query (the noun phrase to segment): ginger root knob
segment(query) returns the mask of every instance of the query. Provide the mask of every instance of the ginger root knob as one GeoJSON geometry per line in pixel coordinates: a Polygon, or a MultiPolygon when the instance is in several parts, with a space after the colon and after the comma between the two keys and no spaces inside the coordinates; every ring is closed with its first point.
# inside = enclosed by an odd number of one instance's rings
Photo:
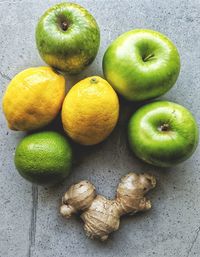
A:
{"type": "Polygon", "coordinates": [[[151,208],[151,203],[144,196],[149,190],[155,187],[156,183],[155,177],[147,174],[140,174],[130,173],[122,178],[118,186],[116,196],[114,200],[109,200],[104,197],[100,195],[96,195],[95,188],[90,182],[86,181],[82,181],[76,184],[71,186],[65,194],[62,200],[62,205],[60,209],[61,214],[68,219],[72,214],[82,211],[81,217],[84,223],[84,228],[86,235],[91,238],[95,238],[99,239],[103,241],[107,239],[109,234],[119,228],[120,220],[120,216],[127,214],[133,214],[139,211],[143,211],[147,210],[151,208]]]}
{"type": "Polygon", "coordinates": [[[62,204],[60,208],[60,213],[66,218],[70,218],[72,214],[74,214],[80,211],[83,211],[89,208],[93,201],[96,196],[95,188],[90,182],[85,180],[71,186],[67,192],[65,194],[62,199],[62,204]]]}
{"type": "Polygon", "coordinates": [[[156,185],[156,178],[148,174],[141,174],[129,173],[121,179],[121,181],[118,186],[117,191],[116,197],[116,201],[118,201],[122,209],[121,212],[123,214],[133,214],[140,211],[144,211],[150,209],[151,207],[151,202],[144,197],[144,196],[149,190],[154,188],[156,185]]]}

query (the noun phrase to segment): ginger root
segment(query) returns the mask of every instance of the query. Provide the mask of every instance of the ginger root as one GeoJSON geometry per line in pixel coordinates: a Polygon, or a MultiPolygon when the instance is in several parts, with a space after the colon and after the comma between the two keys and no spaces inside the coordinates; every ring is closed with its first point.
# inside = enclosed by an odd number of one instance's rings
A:
{"type": "Polygon", "coordinates": [[[62,199],[62,205],[60,209],[60,213],[66,218],[70,218],[72,214],[75,214],[82,211],[81,218],[84,222],[84,229],[88,237],[93,238],[97,238],[103,241],[107,239],[109,234],[114,231],[118,230],[120,222],[120,216],[127,214],[131,215],[137,212],[147,210],[151,208],[151,202],[144,197],[144,196],[150,189],[154,188],[156,184],[156,180],[153,176],[146,174],[140,174],[130,173],[122,178],[118,186],[116,196],[114,200],[110,200],[100,195],[96,195],[95,187],[88,181],[82,181],[70,187],[62,199]]]}

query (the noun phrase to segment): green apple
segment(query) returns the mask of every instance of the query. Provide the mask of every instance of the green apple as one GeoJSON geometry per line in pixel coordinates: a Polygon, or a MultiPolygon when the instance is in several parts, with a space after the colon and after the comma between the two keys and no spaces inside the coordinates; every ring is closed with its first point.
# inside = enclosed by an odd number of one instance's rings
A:
{"type": "Polygon", "coordinates": [[[100,33],[99,28],[93,16],[85,9],[78,4],[70,3],[62,3],[54,6],[47,10],[40,19],[36,28],[36,44],[41,57],[46,63],[53,67],[71,74],[78,73],[92,63],[96,56],[99,48],[100,40],[100,33]]]}
{"type": "Polygon", "coordinates": [[[103,60],[103,67],[104,75],[108,82],[112,85],[114,89],[128,100],[137,101],[141,101],[157,97],[167,92],[175,83],[178,77],[180,70],[180,61],[179,54],[175,46],[167,37],[160,33],[155,31],[143,29],[136,29],[123,34],[114,41],[108,48],[105,53],[103,60]]]}
{"type": "Polygon", "coordinates": [[[136,111],[131,118],[128,129],[129,140],[131,148],[137,157],[152,165],[163,167],[168,167],[179,163],[187,159],[192,155],[196,148],[198,143],[198,129],[196,121],[190,112],[182,106],[172,102],[166,101],[159,101],[147,104],[136,111]]]}

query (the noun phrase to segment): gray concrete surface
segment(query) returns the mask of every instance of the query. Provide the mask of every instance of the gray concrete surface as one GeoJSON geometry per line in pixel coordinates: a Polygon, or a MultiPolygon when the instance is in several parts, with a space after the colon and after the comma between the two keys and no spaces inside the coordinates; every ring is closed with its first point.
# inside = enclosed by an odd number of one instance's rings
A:
{"type": "MultiPolygon", "coordinates": [[[[119,124],[109,139],[97,147],[75,149],[77,162],[69,179],[57,188],[45,188],[34,186],[22,179],[16,171],[13,162],[13,155],[17,143],[25,134],[8,130],[1,108],[0,113],[0,235],[0,257],[6,257],[80,257],[85,256],[134,257],[191,257],[200,256],[200,172],[199,147],[191,159],[171,169],[163,170],[146,165],[135,158],[128,149],[126,139],[126,129],[127,117],[134,111],[135,107],[122,103],[120,120],[119,124]],[[112,235],[105,244],[88,239],[84,234],[81,221],[76,217],[66,221],[59,216],[58,209],[62,195],[70,184],[81,179],[90,179],[97,187],[98,192],[113,198],[119,178],[130,171],[144,172],[149,171],[156,175],[158,182],[158,186],[149,196],[153,203],[153,209],[146,213],[122,219],[120,230],[112,235]]],[[[193,112],[198,120],[200,119],[200,0],[194,0],[189,1],[151,0],[134,1],[128,0],[95,0],[83,1],[75,1],[86,7],[96,18],[101,29],[101,47],[97,58],[90,68],[79,76],[74,78],[68,78],[67,83],[71,84],[85,76],[97,74],[102,75],[101,63],[103,54],[109,43],[120,34],[134,28],[148,28],[157,30],[169,36],[177,46],[180,52],[182,67],[180,76],[175,86],[164,98],[183,104],[193,112]]],[[[20,71],[30,66],[38,66],[44,64],[39,57],[35,46],[34,33],[36,21],[46,8],[60,1],[30,0],[0,0],[0,93],[2,97],[7,85],[12,77],[20,71]]]]}

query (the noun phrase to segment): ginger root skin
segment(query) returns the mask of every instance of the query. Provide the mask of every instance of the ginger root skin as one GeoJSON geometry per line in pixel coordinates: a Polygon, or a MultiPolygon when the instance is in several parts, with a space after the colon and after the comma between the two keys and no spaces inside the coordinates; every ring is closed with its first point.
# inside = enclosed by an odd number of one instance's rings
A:
{"type": "Polygon", "coordinates": [[[102,240],[100,241],[105,241],[108,237],[109,234],[114,231],[118,230],[120,222],[120,213],[115,200],[109,200],[104,197],[105,196],[98,195],[97,196],[94,200],[91,205],[86,211],[82,213],[81,217],[84,222],[84,229],[86,233],[87,236],[93,239],[96,238],[102,240]]]}
{"type": "Polygon", "coordinates": [[[70,187],[62,199],[62,205],[60,209],[60,213],[66,218],[70,218],[72,214],[82,212],[81,217],[84,223],[84,229],[88,237],[100,239],[101,241],[105,241],[111,232],[118,230],[120,222],[120,217],[127,214],[131,215],[137,212],[149,210],[151,207],[151,202],[144,197],[145,194],[156,186],[156,180],[154,176],[147,174],[142,174],[130,173],[123,177],[122,177],[117,189],[116,196],[114,200],[110,200],[100,195],[96,195],[95,187],[88,181],[82,181],[70,187]]]}

